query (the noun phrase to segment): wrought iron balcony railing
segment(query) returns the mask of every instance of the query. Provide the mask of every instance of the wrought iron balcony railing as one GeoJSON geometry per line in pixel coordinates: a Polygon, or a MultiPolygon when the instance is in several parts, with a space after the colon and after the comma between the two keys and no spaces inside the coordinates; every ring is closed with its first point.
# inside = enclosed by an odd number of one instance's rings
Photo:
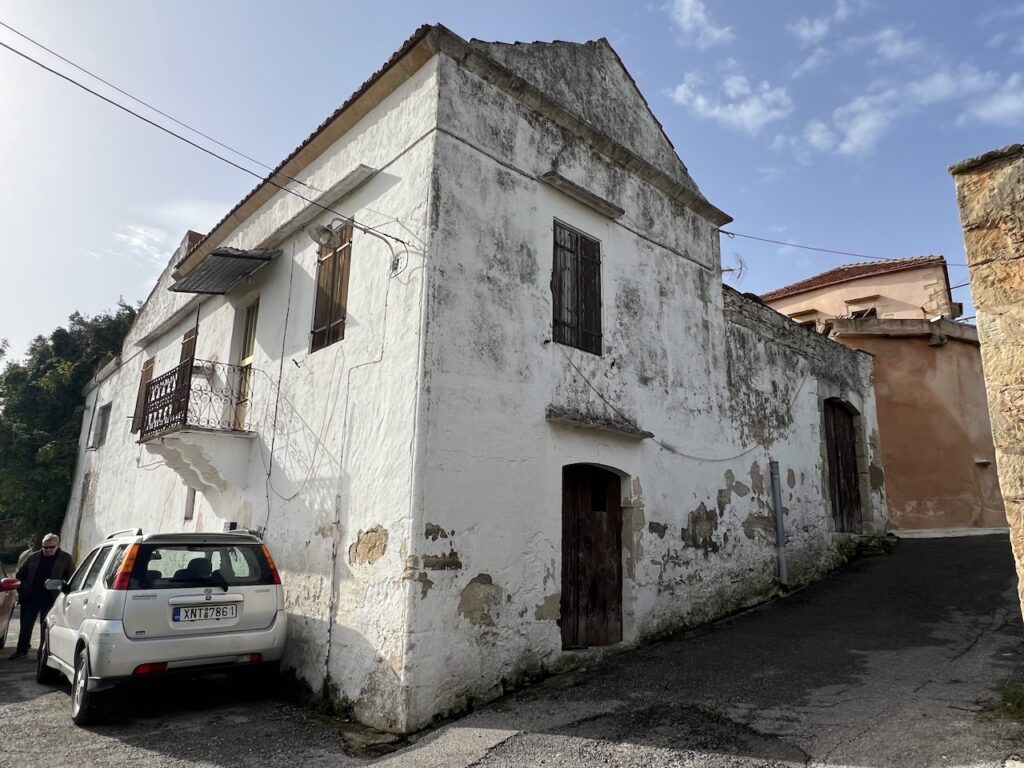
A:
{"type": "Polygon", "coordinates": [[[252,378],[252,368],[212,361],[193,359],[183,362],[169,371],[151,380],[147,385],[145,394],[140,439],[144,440],[158,434],[189,427],[229,431],[251,431],[255,427],[250,421],[250,405],[252,378]]]}

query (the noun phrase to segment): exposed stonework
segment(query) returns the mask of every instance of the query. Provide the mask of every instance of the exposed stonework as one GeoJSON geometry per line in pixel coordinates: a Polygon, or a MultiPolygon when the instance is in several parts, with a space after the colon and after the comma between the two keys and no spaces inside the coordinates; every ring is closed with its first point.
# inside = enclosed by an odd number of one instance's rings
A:
{"type": "Polygon", "coordinates": [[[1018,574],[1021,605],[1024,612],[1024,439],[1024,145],[1016,144],[958,163],[949,169],[955,181],[978,329],[998,471],[1018,574]]]}
{"type": "Polygon", "coordinates": [[[384,555],[387,549],[388,539],[388,531],[380,526],[376,526],[366,531],[359,531],[356,542],[349,548],[349,559],[352,564],[364,564],[369,565],[374,563],[384,555]]]}

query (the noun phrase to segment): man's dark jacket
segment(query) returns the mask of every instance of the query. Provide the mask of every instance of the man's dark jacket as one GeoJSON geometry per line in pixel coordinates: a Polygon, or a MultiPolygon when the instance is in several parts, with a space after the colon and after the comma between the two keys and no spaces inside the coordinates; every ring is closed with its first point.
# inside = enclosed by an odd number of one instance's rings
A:
{"type": "MultiPolygon", "coordinates": [[[[31,598],[31,590],[37,569],[42,559],[43,550],[33,551],[18,570],[16,576],[21,582],[18,592],[20,601],[24,602],[31,598]]],[[[56,554],[49,578],[59,578],[65,581],[69,581],[75,570],[72,556],[60,548],[56,554]]]]}

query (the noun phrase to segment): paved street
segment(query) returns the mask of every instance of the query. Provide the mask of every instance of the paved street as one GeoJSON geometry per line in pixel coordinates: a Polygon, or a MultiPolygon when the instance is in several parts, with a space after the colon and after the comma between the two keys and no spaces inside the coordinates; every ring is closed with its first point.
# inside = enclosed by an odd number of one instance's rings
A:
{"type": "MultiPolygon", "coordinates": [[[[1002,766],[1024,752],[1024,728],[999,713],[1001,687],[1024,673],[1021,626],[1006,535],[902,541],[892,555],[861,559],[818,585],[732,619],[542,683],[417,738],[411,746],[372,763],[387,768],[427,766],[879,766],[1002,766]]],[[[142,704],[138,698],[122,699],[123,720],[86,731],[70,725],[66,690],[48,690],[33,683],[30,664],[5,660],[0,665],[0,766],[104,765],[193,766],[360,765],[370,758],[345,754],[345,743],[334,724],[272,700],[254,700],[216,680],[177,685],[142,704]]]]}

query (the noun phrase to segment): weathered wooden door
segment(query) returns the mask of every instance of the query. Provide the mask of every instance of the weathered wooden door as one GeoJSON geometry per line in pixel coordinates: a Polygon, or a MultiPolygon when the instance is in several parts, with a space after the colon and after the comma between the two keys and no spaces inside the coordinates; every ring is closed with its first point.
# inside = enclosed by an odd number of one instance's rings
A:
{"type": "Polygon", "coordinates": [[[862,519],[858,473],[857,468],[854,417],[850,410],[837,400],[826,400],[825,405],[825,431],[831,500],[836,530],[840,532],[862,533],[862,519]]]}
{"type": "Polygon", "coordinates": [[[570,648],[614,644],[622,640],[622,567],[621,536],[622,520],[620,486],[620,477],[608,471],[587,465],[571,465],[563,468],[563,530],[562,563],[561,628],[563,648],[570,648]]]}

